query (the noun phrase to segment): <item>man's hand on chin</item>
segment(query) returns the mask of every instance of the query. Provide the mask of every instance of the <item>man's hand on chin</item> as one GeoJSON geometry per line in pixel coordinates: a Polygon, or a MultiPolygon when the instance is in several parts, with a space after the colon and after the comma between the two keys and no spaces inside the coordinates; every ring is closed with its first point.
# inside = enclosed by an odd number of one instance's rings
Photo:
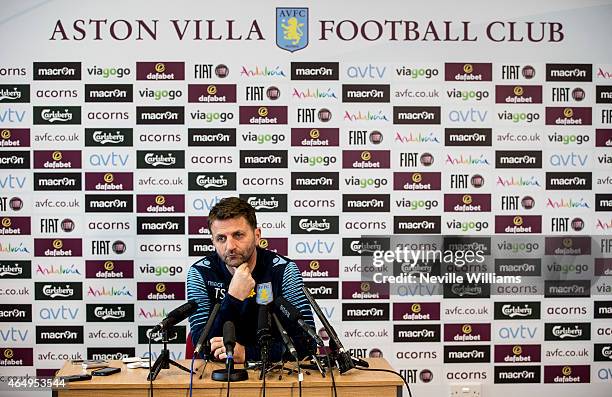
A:
{"type": "Polygon", "coordinates": [[[239,266],[232,277],[228,290],[228,293],[235,298],[241,301],[245,300],[249,295],[255,286],[255,281],[251,275],[251,270],[246,262],[239,266]]]}

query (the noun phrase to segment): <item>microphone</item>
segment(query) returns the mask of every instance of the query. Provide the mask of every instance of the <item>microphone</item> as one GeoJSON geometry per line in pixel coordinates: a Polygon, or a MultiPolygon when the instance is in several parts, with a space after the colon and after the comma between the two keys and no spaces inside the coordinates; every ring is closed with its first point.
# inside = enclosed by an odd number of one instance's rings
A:
{"type": "Polygon", "coordinates": [[[355,364],[351,356],[344,348],[338,336],[333,328],[326,318],[321,309],[308,290],[304,285],[302,289],[306,298],[309,302],[314,312],[318,317],[330,338],[330,342],[329,345],[335,355],[336,360],[340,374],[344,373],[355,367],[355,364]]]}
{"type": "Polygon", "coordinates": [[[223,327],[223,342],[225,347],[227,359],[226,360],[226,364],[233,364],[234,347],[236,343],[235,336],[235,328],[233,322],[229,321],[226,321],[223,327]]]}
{"type": "Polygon", "coordinates": [[[287,349],[291,355],[291,356],[295,358],[296,362],[299,362],[297,352],[286,331],[282,326],[275,313],[272,313],[271,315],[279,331],[282,340],[287,349]]]}
{"type": "Polygon", "coordinates": [[[161,331],[166,330],[171,327],[182,321],[188,317],[196,311],[197,307],[197,303],[194,301],[188,301],[188,302],[171,311],[161,322],[151,329],[150,334],[161,331]]]}
{"type": "Polygon", "coordinates": [[[275,304],[281,313],[291,322],[296,322],[319,346],[324,346],[322,339],[318,336],[314,329],[310,326],[302,319],[301,315],[295,306],[288,301],[282,296],[280,296],[275,299],[275,304]]]}
{"type": "MultiPolygon", "coordinates": [[[[210,332],[220,308],[220,303],[216,303],[212,310],[206,323],[203,331],[198,340],[194,352],[194,356],[198,356],[203,349],[204,345],[208,346],[208,340],[206,340],[207,336],[210,332]]],[[[208,351],[204,353],[208,356],[208,351]]]]}
{"type": "MultiPolygon", "coordinates": [[[[235,328],[233,321],[226,321],[223,326],[223,341],[226,352],[226,369],[221,369],[213,370],[211,374],[211,378],[216,381],[230,382],[235,381],[242,381],[248,379],[248,372],[244,369],[234,369],[234,348],[236,343],[235,328]]],[[[229,383],[228,385],[228,394],[229,392],[229,383]]]]}
{"type": "Polygon", "coordinates": [[[271,338],[271,320],[268,305],[259,305],[257,332],[256,334],[257,342],[260,348],[260,354],[261,362],[260,375],[259,380],[263,379],[263,384],[264,394],[265,396],[265,379],[266,369],[269,359],[269,350],[271,338]]]}
{"type": "Polygon", "coordinates": [[[257,330],[256,337],[258,341],[258,344],[262,345],[268,342],[269,338],[271,337],[270,330],[271,326],[269,310],[267,305],[259,305],[258,320],[258,325],[257,330]]]}

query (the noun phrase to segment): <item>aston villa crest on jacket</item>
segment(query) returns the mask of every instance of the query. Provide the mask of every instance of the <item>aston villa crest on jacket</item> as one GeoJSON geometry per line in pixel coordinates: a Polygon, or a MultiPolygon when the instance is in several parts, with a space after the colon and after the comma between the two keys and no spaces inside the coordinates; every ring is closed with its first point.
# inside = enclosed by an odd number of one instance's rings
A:
{"type": "Polygon", "coordinates": [[[303,49],[308,45],[308,8],[276,8],[276,44],[281,48],[293,52],[303,49]]]}

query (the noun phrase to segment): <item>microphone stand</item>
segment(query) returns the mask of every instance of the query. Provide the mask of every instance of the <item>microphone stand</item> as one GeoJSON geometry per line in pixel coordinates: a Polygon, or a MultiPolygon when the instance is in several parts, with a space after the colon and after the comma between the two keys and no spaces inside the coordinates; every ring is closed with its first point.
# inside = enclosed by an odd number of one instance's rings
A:
{"type": "Polygon", "coordinates": [[[325,378],[325,372],[321,363],[316,354],[313,354],[312,357],[313,361],[315,362],[316,366],[322,377],[323,378],[325,378]]]}
{"type": "MultiPolygon", "coordinates": [[[[202,371],[200,374],[199,379],[201,380],[204,374],[207,365],[210,360],[211,360],[210,355],[210,344],[207,340],[204,346],[204,351],[199,354],[203,358],[204,362],[202,366],[202,371]]],[[[194,355],[196,354],[194,351],[194,355]]],[[[200,369],[198,367],[198,369],[196,371],[200,369]]]]}
{"type": "Polygon", "coordinates": [[[167,330],[163,330],[161,334],[162,334],[162,338],[163,348],[160,353],[160,354],[151,368],[148,375],[147,380],[151,381],[156,379],[159,373],[163,369],[169,369],[171,364],[172,365],[186,372],[191,374],[193,372],[191,370],[178,363],[170,358],[170,353],[167,348],[168,340],[168,335],[167,330]]]}

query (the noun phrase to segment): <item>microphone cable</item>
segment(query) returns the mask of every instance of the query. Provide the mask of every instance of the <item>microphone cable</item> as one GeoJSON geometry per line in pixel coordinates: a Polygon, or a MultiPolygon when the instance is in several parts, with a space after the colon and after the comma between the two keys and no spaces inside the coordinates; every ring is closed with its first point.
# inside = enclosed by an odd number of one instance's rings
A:
{"type": "Polygon", "coordinates": [[[151,362],[152,356],[151,333],[149,333],[148,336],[148,343],[149,363],[149,378],[150,382],[149,387],[149,397],[153,397],[153,379],[151,375],[152,375],[152,367],[153,367],[151,362]]]}
{"type": "Polygon", "coordinates": [[[355,367],[356,369],[366,371],[387,372],[394,374],[400,377],[404,383],[408,391],[409,397],[412,397],[411,391],[407,381],[401,374],[395,371],[387,369],[375,368],[367,368],[356,366],[355,367]]]}
{"type": "Polygon", "coordinates": [[[189,392],[189,397],[192,397],[193,385],[193,378],[194,372],[193,367],[194,369],[194,363],[197,356],[198,355],[193,355],[191,363],[190,383],[189,392]]]}
{"type": "Polygon", "coordinates": [[[232,366],[228,365],[227,374],[227,397],[231,396],[230,395],[230,383],[231,367],[232,366]]]}
{"type": "Polygon", "coordinates": [[[326,348],[326,355],[329,371],[330,369],[330,375],[331,377],[334,394],[334,397],[337,397],[337,392],[334,375],[333,372],[333,368],[329,354],[329,352],[326,348]]]}
{"type": "Polygon", "coordinates": [[[262,385],[263,389],[263,397],[266,397],[266,360],[262,360],[262,371],[263,381],[262,385]]]}

